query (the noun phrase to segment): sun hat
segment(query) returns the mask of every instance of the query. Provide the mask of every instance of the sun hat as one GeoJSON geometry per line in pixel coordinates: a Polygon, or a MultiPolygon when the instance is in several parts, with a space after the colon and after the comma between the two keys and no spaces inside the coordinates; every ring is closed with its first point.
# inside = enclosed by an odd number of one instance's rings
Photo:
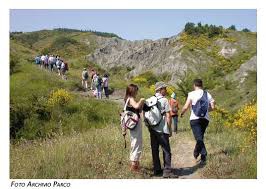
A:
{"type": "Polygon", "coordinates": [[[161,82],[157,82],[155,85],[155,91],[158,91],[160,89],[168,87],[167,86],[165,83],[160,81],[161,82]]]}

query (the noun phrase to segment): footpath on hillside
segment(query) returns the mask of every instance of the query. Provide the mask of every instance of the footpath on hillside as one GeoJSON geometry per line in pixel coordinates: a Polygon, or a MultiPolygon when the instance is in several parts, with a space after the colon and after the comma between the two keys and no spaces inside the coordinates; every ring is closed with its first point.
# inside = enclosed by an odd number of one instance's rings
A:
{"type": "MultiPolygon", "coordinates": [[[[179,176],[180,179],[198,179],[202,178],[200,173],[199,172],[200,168],[204,167],[198,163],[200,162],[196,162],[192,154],[193,154],[193,149],[195,145],[195,142],[193,138],[192,133],[184,132],[180,132],[177,134],[172,134],[174,135],[170,138],[172,157],[172,165],[174,173],[179,176]]],[[[117,90],[114,90],[109,96],[109,100],[118,103],[121,107],[122,108],[124,103],[123,99],[124,93],[125,91],[121,89],[117,90]]],[[[94,97],[91,90],[89,90],[85,92],[82,90],[77,89],[70,92],[77,94],[84,98],[89,97],[94,97]]],[[[102,100],[107,100],[104,96],[102,100]]],[[[154,178],[163,178],[161,177],[151,177],[154,178]]]]}

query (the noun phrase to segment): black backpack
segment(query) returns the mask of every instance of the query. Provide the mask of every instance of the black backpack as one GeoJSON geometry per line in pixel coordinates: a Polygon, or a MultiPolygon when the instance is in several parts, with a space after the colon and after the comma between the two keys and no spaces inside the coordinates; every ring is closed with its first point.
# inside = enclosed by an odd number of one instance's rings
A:
{"type": "Polygon", "coordinates": [[[201,98],[197,101],[195,105],[192,105],[192,109],[194,113],[197,117],[204,118],[207,113],[209,106],[208,98],[207,95],[207,91],[204,91],[204,92],[201,98]]]}
{"type": "Polygon", "coordinates": [[[102,79],[103,78],[99,77],[98,76],[96,86],[101,86],[102,84],[102,79]]]}
{"type": "Polygon", "coordinates": [[[87,79],[88,79],[89,76],[87,70],[84,74],[84,78],[87,79]]]}

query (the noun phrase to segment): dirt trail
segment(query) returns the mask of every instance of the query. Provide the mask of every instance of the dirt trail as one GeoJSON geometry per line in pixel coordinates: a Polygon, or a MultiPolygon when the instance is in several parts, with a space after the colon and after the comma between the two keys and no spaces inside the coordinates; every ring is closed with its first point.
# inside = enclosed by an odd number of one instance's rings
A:
{"type": "MultiPolygon", "coordinates": [[[[195,143],[194,139],[192,137],[188,136],[188,133],[178,133],[177,134],[173,134],[173,135],[170,139],[172,155],[172,166],[176,175],[179,175],[179,178],[184,179],[200,179],[201,177],[199,170],[199,169],[203,167],[195,160],[192,154],[194,149],[195,143]]],[[[190,134],[192,135],[192,133],[189,133],[190,134]]]]}
{"type": "MultiPolygon", "coordinates": [[[[106,98],[103,92],[102,97],[101,101],[102,100],[110,100],[117,103],[122,106],[123,106],[124,102],[123,98],[124,96],[124,90],[116,90],[111,94],[109,95],[109,99],[106,99],[106,98]]],[[[74,94],[77,94],[83,97],[92,97],[93,99],[93,95],[91,90],[85,92],[82,90],[77,89],[73,91],[70,91],[74,94]]]]}

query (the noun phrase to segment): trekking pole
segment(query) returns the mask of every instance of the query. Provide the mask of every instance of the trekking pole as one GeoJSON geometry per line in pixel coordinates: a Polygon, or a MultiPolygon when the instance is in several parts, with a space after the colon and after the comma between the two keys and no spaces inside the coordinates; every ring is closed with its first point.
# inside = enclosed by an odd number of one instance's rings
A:
{"type": "Polygon", "coordinates": [[[124,136],[124,147],[126,150],[126,139],[124,134],[123,138],[124,136]]]}

